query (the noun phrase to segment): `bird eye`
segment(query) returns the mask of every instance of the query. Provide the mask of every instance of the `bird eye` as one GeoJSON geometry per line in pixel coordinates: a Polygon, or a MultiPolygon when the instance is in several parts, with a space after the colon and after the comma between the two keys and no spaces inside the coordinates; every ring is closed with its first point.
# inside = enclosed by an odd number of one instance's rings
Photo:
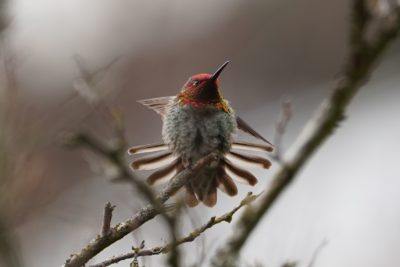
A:
{"type": "Polygon", "coordinates": [[[199,80],[194,80],[192,83],[193,86],[196,86],[200,83],[199,80]]]}

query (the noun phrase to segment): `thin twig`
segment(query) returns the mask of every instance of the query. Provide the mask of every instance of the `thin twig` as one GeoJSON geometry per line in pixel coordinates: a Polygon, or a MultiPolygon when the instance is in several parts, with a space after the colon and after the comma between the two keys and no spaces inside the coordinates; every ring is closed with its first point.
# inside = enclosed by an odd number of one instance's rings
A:
{"type": "Polygon", "coordinates": [[[314,267],[316,261],[319,255],[322,250],[328,243],[328,241],[327,240],[323,240],[321,244],[317,247],[313,253],[310,261],[308,265],[306,266],[309,267],[314,267]]]}
{"type": "Polygon", "coordinates": [[[288,261],[290,262],[286,262],[281,265],[281,267],[296,267],[298,265],[297,262],[293,261],[288,261]]]}
{"type": "Polygon", "coordinates": [[[177,239],[180,214],[182,210],[183,201],[181,200],[175,205],[176,207],[172,212],[171,216],[169,216],[170,220],[168,222],[169,230],[172,241],[171,243],[172,245],[169,256],[167,262],[168,263],[170,267],[180,267],[181,263],[181,261],[180,263],[181,255],[177,243],[178,245],[178,239],[177,239]]]}
{"type": "Polygon", "coordinates": [[[139,267],[138,257],[138,253],[143,249],[144,249],[145,245],[145,241],[143,239],[139,247],[132,247],[133,253],[132,251],[133,256],[132,257],[133,259],[129,266],[132,267],[139,267]]]}
{"type": "Polygon", "coordinates": [[[330,97],[323,102],[321,109],[314,118],[309,121],[297,140],[283,161],[282,165],[274,176],[271,184],[266,193],[258,203],[254,206],[246,208],[238,222],[238,226],[225,245],[218,250],[213,260],[213,266],[226,267],[237,266],[237,260],[239,252],[250,236],[262,218],[270,209],[279,197],[292,182],[299,171],[322,144],[333,132],[345,116],[345,110],[354,96],[369,77],[377,61],[390,42],[396,37],[400,28],[400,12],[396,9],[397,17],[396,22],[392,26],[377,34],[376,42],[369,44],[365,42],[364,37],[369,17],[366,12],[364,0],[355,0],[353,7],[353,26],[351,34],[351,50],[346,70],[343,77],[330,97]]]}
{"type": "Polygon", "coordinates": [[[89,267],[105,267],[119,262],[128,259],[136,257],[149,256],[157,255],[161,254],[165,254],[171,251],[175,247],[182,245],[182,244],[194,241],[197,238],[203,233],[214,226],[223,222],[228,222],[229,224],[232,220],[232,218],[237,211],[243,207],[253,202],[259,195],[253,195],[250,191],[246,196],[240,203],[239,205],[234,208],[230,211],[221,216],[217,217],[211,217],[207,223],[196,229],[186,236],[178,239],[176,241],[166,245],[154,247],[150,249],[135,251],[118,256],[116,256],[110,259],[97,264],[88,266],[89,267]]]}
{"type": "Polygon", "coordinates": [[[279,162],[283,161],[282,160],[282,148],[281,150],[282,140],[284,135],[288,124],[291,118],[292,114],[292,106],[290,101],[287,100],[282,102],[281,106],[281,110],[279,118],[276,123],[274,140],[275,148],[274,158],[279,162]]]}
{"type": "MultiPolygon", "coordinates": [[[[91,241],[78,253],[72,256],[65,262],[64,267],[79,267],[83,266],[94,256],[107,247],[125,236],[156,216],[160,214],[160,209],[151,204],[149,204],[142,208],[131,218],[123,222],[118,224],[111,228],[109,234],[106,236],[99,235],[91,241]]],[[[185,184],[186,180],[194,175],[212,161],[219,156],[215,153],[211,153],[196,162],[191,169],[186,169],[182,171],[169,181],[169,183],[163,188],[161,192],[157,194],[155,203],[159,203],[163,204],[185,184]]]]}
{"type": "Polygon", "coordinates": [[[110,228],[112,217],[112,213],[115,207],[116,206],[111,205],[111,203],[109,202],[105,205],[104,212],[102,230],[102,235],[105,236],[109,234],[110,232],[110,228]]]}
{"type": "MultiPolygon", "coordinates": [[[[96,71],[89,71],[86,64],[85,60],[81,56],[76,54],[73,58],[75,62],[80,75],[74,82],[73,86],[76,91],[81,97],[89,103],[94,110],[98,110],[98,108],[103,108],[106,112],[99,115],[106,115],[102,118],[105,125],[112,124],[116,123],[115,117],[111,108],[107,104],[104,100],[99,93],[100,91],[99,84],[103,76],[108,73],[113,65],[117,62],[118,58],[115,60],[100,68],[96,71]]],[[[118,137],[120,134],[120,127],[109,127],[113,130],[117,130],[116,131],[118,137]]],[[[114,126],[120,126],[118,125],[111,125],[114,126]]]]}

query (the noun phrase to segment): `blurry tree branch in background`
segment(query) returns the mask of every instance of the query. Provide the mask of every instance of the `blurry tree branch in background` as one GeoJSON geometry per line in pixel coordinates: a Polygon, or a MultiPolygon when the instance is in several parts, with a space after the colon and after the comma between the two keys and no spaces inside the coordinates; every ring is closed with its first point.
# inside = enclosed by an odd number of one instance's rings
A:
{"type": "Polygon", "coordinates": [[[3,216],[3,214],[0,214],[3,218],[1,218],[0,224],[0,266],[3,266],[3,264],[7,264],[4,266],[13,267],[20,267],[22,266],[19,253],[18,252],[17,247],[15,243],[14,237],[10,235],[8,227],[9,226],[2,222],[6,219],[3,216]]]}
{"type": "Polygon", "coordinates": [[[286,130],[288,124],[291,118],[292,114],[292,107],[291,102],[286,100],[282,102],[281,107],[281,113],[279,118],[276,123],[274,140],[275,148],[274,158],[280,163],[282,160],[281,150],[282,140],[286,130]]]}
{"type": "Polygon", "coordinates": [[[100,142],[90,135],[85,133],[79,133],[69,136],[67,141],[68,145],[75,146],[86,147],[99,155],[104,157],[108,160],[117,168],[118,176],[114,181],[127,181],[131,183],[137,190],[141,194],[148,200],[152,203],[155,203],[155,197],[152,189],[148,187],[146,183],[134,176],[127,166],[124,160],[124,155],[126,151],[125,146],[121,146],[114,147],[106,146],[100,142]]]}
{"type": "Polygon", "coordinates": [[[122,120],[119,114],[108,107],[96,93],[96,88],[98,80],[106,73],[117,60],[117,58],[105,66],[92,73],[89,72],[86,67],[83,59],[76,54],[74,58],[81,74],[79,83],[75,83],[76,90],[90,102],[98,102],[105,110],[106,116],[110,118],[112,128],[115,134],[115,140],[112,145],[106,145],[99,141],[89,134],[81,133],[72,134],[66,138],[67,144],[73,146],[87,147],[87,148],[108,160],[117,170],[118,175],[113,181],[130,182],[137,191],[141,194],[151,203],[160,207],[160,204],[156,202],[155,196],[153,190],[144,182],[136,177],[130,170],[125,163],[124,156],[126,152],[126,144],[125,133],[122,120]]]}
{"type": "Polygon", "coordinates": [[[317,247],[313,253],[310,261],[307,266],[308,267],[314,267],[318,257],[323,248],[325,248],[325,247],[328,243],[328,241],[327,240],[323,240],[321,244],[317,247]]]}
{"type": "MultiPolygon", "coordinates": [[[[248,206],[241,215],[233,233],[215,254],[212,260],[212,265],[220,267],[231,267],[240,265],[239,256],[242,248],[258,224],[279,197],[291,183],[299,171],[303,167],[313,154],[333,132],[345,116],[346,109],[353,97],[368,79],[378,60],[389,44],[396,36],[400,28],[400,14],[398,5],[392,7],[392,12],[378,19],[383,23],[372,31],[370,26],[377,20],[373,10],[369,9],[364,0],[354,0],[352,7],[352,21],[350,35],[350,53],[342,77],[330,97],[325,100],[314,118],[309,121],[293,146],[284,156],[277,155],[280,165],[269,187],[254,205],[248,206]]],[[[98,253],[156,216],[160,214],[165,214],[163,209],[167,200],[184,185],[185,181],[210,162],[216,155],[211,154],[198,161],[191,169],[185,169],[173,178],[165,188],[157,195],[143,182],[132,175],[123,158],[125,147],[124,135],[120,134],[121,139],[117,147],[108,147],[86,134],[77,134],[73,136],[74,144],[87,147],[111,161],[119,170],[119,178],[129,180],[146,198],[150,204],[142,208],[131,218],[110,228],[111,210],[106,207],[102,232],[78,253],[71,256],[65,263],[65,267],[79,267],[84,265],[98,253]]],[[[146,251],[143,246],[130,252],[93,266],[106,266],[124,259],[134,258],[134,263],[139,256],[155,255],[172,251],[179,245],[194,239],[200,234],[218,222],[227,221],[243,204],[226,215],[213,219],[186,237],[178,239],[174,236],[171,244],[146,251]]],[[[280,142],[290,116],[290,106],[284,104],[281,118],[277,126],[277,134],[280,142]]],[[[179,266],[179,254],[175,254],[175,259],[171,256],[170,266],[179,266]]],[[[82,75],[86,84],[91,86],[90,75],[82,75]]],[[[296,263],[287,263],[283,266],[294,266],[296,263]]]]}
{"type": "Polygon", "coordinates": [[[0,58],[1,62],[0,67],[0,128],[0,266],[15,267],[23,267],[18,240],[13,227],[20,224],[23,220],[32,210],[34,205],[33,202],[40,202],[41,197],[38,197],[38,190],[42,181],[45,165],[42,155],[38,155],[34,145],[37,138],[36,132],[32,131],[30,122],[26,121],[24,117],[16,112],[24,113],[24,107],[18,105],[17,96],[16,65],[14,54],[9,51],[7,40],[5,35],[9,25],[8,10],[8,1],[0,0],[0,58]],[[31,201],[33,196],[36,201],[31,201]]]}
{"type": "Polygon", "coordinates": [[[314,153],[333,132],[341,121],[345,118],[345,111],[353,97],[368,79],[378,60],[389,44],[397,35],[400,28],[400,12],[397,6],[393,9],[390,19],[390,24],[376,31],[371,41],[366,41],[369,23],[373,20],[364,0],[354,0],[352,8],[352,28],[350,34],[350,54],[343,76],[330,97],[323,102],[315,117],[309,121],[291,149],[282,160],[282,164],[273,178],[272,182],[265,195],[254,205],[249,207],[244,211],[237,224],[236,230],[228,240],[225,246],[221,247],[214,257],[214,266],[238,266],[238,254],[262,218],[267,213],[278,198],[291,183],[300,169],[314,153]]]}
{"type": "MultiPolygon", "coordinates": [[[[22,265],[15,238],[12,233],[11,229],[12,221],[16,220],[18,207],[11,207],[11,203],[16,204],[17,196],[21,187],[21,179],[17,174],[22,172],[18,168],[20,162],[24,161],[29,155],[28,149],[21,150],[17,155],[15,151],[22,143],[23,139],[18,136],[14,136],[10,137],[11,133],[18,128],[15,121],[9,122],[11,117],[15,120],[11,111],[12,107],[8,101],[13,102],[13,92],[15,89],[12,85],[14,76],[8,76],[14,72],[8,72],[11,68],[5,61],[5,54],[2,55],[7,72],[5,75],[6,85],[2,88],[9,99],[5,100],[0,98],[0,266],[21,267],[22,265]]],[[[31,182],[30,178],[34,176],[27,177],[27,183],[31,182]]],[[[3,10],[0,10],[2,16],[3,10]]]]}

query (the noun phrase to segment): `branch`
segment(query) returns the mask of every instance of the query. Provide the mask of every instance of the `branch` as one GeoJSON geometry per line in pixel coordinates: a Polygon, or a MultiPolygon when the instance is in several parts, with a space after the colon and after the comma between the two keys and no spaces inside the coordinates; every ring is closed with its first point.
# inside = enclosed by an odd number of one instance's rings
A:
{"type": "Polygon", "coordinates": [[[327,240],[323,240],[323,242],[317,247],[313,253],[310,261],[308,265],[306,266],[309,267],[314,267],[316,261],[319,255],[322,250],[328,243],[328,241],[327,240]]]}
{"type": "Polygon", "coordinates": [[[0,219],[0,265],[1,263],[5,264],[10,267],[21,267],[23,266],[18,248],[11,231],[10,232],[10,227],[8,227],[6,220],[6,215],[5,217],[2,212],[0,219]]]}
{"type": "MultiPolygon", "coordinates": [[[[99,235],[87,245],[77,254],[73,255],[65,262],[64,267],[79,267],[83,266],[93,257],[112,244],[138,228],[145,223],[160,214],[160,209],[151,204],[149,204],[142,208],[131,218],[123,222],[116,225],[110,229],[109,234],[105,236],[99,235]]],[[[184,185],[187,179],[197,173],[201,169],[212,161],[217,157],[217,153],[212,153],[197,161],[191,169],[185,169],[174,177],[170,181],[156,197],[155,202],[163,204],[184,185]]]]}
{"type": "Polygon", "coordinates": [[[185,237],[179,238],[174,242],[163,246],[159,246],[144,250],[135,251],[118,256],[114,257],[110,259],[97,264],[88,266],[89,267],[105,267],[119,262],[128,259],[136,257],[149,256],[157,255],[161,254],[165,254],[169,252],[174,248],[185,243],[191,242],[198,238],[202,233],[216,225],[225,222],[230,223],[234,214],[240,209],[245,206],[253,202],[259,195],[253,195],[250,191],[245,198],[241,201],[239,205],[234,208],[230,211],[219,217],[210,217],[209,221],[202,226],[194,230],[189,234],[185,237]]]}
{"type": "Polygon", "coordinates": [[[255,206],[246,208],[239,220],[237,229],[228,239],[226,246],[218,250],[213,260],[214,266],[236,266],[239,252],[250,236],[263,216],[267,213],[278,198],[292,182],[299,171],[322,144],[329,137],[344,118],[346,109],[353,97],[363,85],[370,75],[377,61],[390,42],[394,39],[398,33],[400,26],[400,12],[396,9],[396,20],[391,27],[377,33],[375,42],[368,44],[364,41],[364,36],[368,22],[369,17],[363,0],[355,0],[353,7],[353,26],[351,34],[351,49],[347,67],[343,77],[330,97],[323,102],[320,110],[315,117],[309,121],[297,140],[283,160],[282,165],[274,176],[271,185],[266,193],[255,206]]]}
{"type": "MultiPolygon", "coordinates": [[[[170,267],[180,267],[181,265],[181,255],[177,244],[178,242],[177,238],[178,234],[178,221],[180,217],[180,213],[182,209],[183,202],[181,201],[177,201],[179,202],[175,204],[176,207],[172,212],[171,216],[169,216],[169,221],[167,222],[169,227],[170,233],[172,240],[172,245],[169,256],[167,260],[167,264],[168,263],[170,267]]],[[[137,255],[136,258],[138,257],[137,255]]]]}
{"type": "Polygon", "coordinates": [[[109,234],[110,232],[110,228],[112,217],[112,213],[115,207],[114,205],[113,207],[109,201],[105,206],[104,211],[103,223],[102,230],[102,235],[105,236],[109,234]]]}
{"type": "Polygon", "coordinates": [[[281,107],[281,112],[279,118],[276,123],[274,140],[275,148],[274,158],[279,162],[283,161],[282,160],[281,150],[282,140],[284,135],[286,131],[287,126],[291,118],[292,114],[292,106],[290,101],[287,100],[282,102],[281,107]]]}

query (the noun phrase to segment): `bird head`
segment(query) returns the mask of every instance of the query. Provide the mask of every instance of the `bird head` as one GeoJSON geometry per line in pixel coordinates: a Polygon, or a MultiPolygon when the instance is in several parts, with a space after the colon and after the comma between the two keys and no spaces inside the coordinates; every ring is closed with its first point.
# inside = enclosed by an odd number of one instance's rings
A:
{"type": "Polygon", "coordinates": [[[181,104],[184,105],[201,106],[212,105],[226,109],[222,95],[220,91],[219,86],[218,78],[224,68],[228,65],[229,61],[227,61],[217,69],[214,74],[199,74],[191,76],[188,80],[184,85],[181,91],[178,95],[178,99],[181,104]]]}

